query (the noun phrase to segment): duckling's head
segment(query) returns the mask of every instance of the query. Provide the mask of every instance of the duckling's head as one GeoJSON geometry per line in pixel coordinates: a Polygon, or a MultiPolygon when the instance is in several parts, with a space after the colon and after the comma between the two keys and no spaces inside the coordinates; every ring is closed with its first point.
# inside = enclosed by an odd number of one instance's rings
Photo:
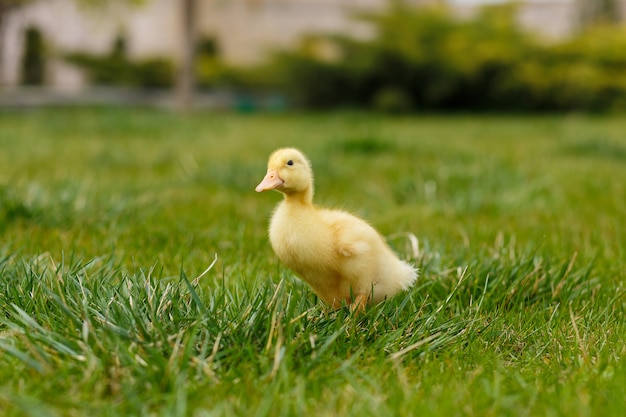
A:
{"type": "Polygon", "coordinates": [[[312,198],[313,190],[313,177],[311,168],[308,160],[301,151],[293,148],[279,149],[272,153],[269,159],[267,173],[261,183],[254,189],[258,192],[270,190],[276,190],[283,193],[288,196],[301,194],[312,198]]]}

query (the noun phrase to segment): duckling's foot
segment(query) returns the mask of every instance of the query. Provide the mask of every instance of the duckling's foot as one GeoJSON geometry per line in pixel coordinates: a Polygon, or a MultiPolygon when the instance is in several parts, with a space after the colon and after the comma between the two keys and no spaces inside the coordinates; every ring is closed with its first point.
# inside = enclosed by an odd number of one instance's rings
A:
{"type": "Polygon", "coordinates": [[[356,311],[359,313],[365,313],[366,303],[367,305],[368,298],[366,294],[358,294],[350,305],[350,312],[353,313],[356,311]]]}

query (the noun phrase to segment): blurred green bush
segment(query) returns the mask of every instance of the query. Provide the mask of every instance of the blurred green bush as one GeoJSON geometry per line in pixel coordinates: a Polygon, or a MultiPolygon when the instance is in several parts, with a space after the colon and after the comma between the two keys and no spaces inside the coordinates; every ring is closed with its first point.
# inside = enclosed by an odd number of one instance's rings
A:
{"type": "Polygon", "coordinates": [[[174,76],[174,64],[166,58],[157,57],[134,60],[128,58],[125,38],[120,35],[114,42],[109,53],[104,55],[100,55],[83,52],[73,52],[65,55],[66,61],[75,65],[86,72],[91,83],[98,85],[117,85],[133,87],[168,87],[173,84],[174,76]]]}
{"type": "MultiPolygon", "coordinates": [[[[354,17],[371,27],[371,36],[358,38],[333,34],[304,36],[295,50],[275,53],[265,65],[249,68],[232,67],[221,59],[218,44],[210,36],[199,40],[195,70],[199,89],[223,88],[246,96],[269,91],[285,93],[297,104],[311,108],[347,107],[368,108],[391,113],[399,113],[420,110],[585,111],[626,110],[626,26],[608,25],[592,26],[565,41],[550,43],[520,29],[516,22],[516,4],[486,6],[472,19],[461,19],[453,16],[445,6],[413,8],[392,1],[389,9],[379,14],[361,14],[354,17]]],[[[127,56],[125,39],[120,35],[106,55],[75,53],[66,55],[67,60],[86,70],[94,84],[148,87],[170,87],[174,79],[174,64],[165,57],[131,61],[127,56]]]]}
{"type": "MultiPolygon", "coordinates": [[[[81,52],[73,52],[65,55],[66,61],[77,66],[86,72],[90,82],[97,85],[113,85],[135,87],[170,87],[174,84],[175,76],[175,67],[173,62],[166,58],[158,57],[136,60],[131,60],[127,53],[126,38],[120,34],[114,41],[109,52],[103,55],[81,52]]],[[[196,64],[194,68],[197,84],[200,89],[224,88],[237,89],[254,89],[268,85],[274,86],[273,77],[262,69],[239,68],[227,64],[221,59],[217,42],[212,37],[201,37],[198,42],[196,53],[196,64]]]]}
{"type": "Polygon", "coordinates": [[[217,41],[214,38],[205,36],[200,39],[198,43],[195,68],[198,87],[203,90],[222,89],[245,92],[250,92],[272,90],[276,88],[279,84],[279,77],[277,69],[274,65],[267,65],[248,67],[242,67],[229,64],[222,59],[217,41]]]}
{"type": "Polygon", "coordinates": [[[296,51],[278,53],[273,60],[274,79],[302,105],[318,108],[343,106],[366,107],[389,112],[410,111],[416,109],[439,110],[467,109],[528,111],[545,110],[601,110],[626,108],[626,27],[595,27],[559,44],[548,44],[520,29],[515,23],[515,5],[485,7],[479,15],[469,20],[455,18],[443,7],[414,9],[396,5],[385,13],[360,15],[360,19],[370,24],[375,34],[366,40],[334,35],[305,37],[296,51]]]}

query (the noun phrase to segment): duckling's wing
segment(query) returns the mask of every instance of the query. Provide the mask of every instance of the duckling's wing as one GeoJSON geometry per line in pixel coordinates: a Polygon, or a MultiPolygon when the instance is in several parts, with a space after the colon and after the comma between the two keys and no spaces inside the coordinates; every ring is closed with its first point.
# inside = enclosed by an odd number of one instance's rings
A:
{"type": "Polygon", "coordinates": [[[340,211],[326,211],[325,216],[331,230],[333,238],[333,249],[339,257],[346,258],[365,256],[373,250],[381,238],[377,232],[366,222],[348,213],[340,211]]]}

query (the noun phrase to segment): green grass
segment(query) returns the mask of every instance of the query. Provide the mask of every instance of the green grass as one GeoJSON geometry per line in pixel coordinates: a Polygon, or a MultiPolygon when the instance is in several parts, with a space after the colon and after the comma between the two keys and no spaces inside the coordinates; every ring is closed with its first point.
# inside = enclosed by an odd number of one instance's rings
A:
{"type": "Polygon", "coordinates": [[[199,113],[185,117],[165,112],[134,109],[63,109],[0,113],[0,412],[8,416],[261,415],[305,415],[622,416],[626,410],[625,314],[626,195],[626,120],[615,116],[429,116],[398,118],[352,113],[304,115],[249,115],[199,113]],[[301,147],[314,163],[318,203],[342,207],[365,217],[390,239],[392,246],[422,270],[415,288],[354,317],[347,310],[329,311],[273,255],[266,239],[266,223],[279,194],[256,194],[253,189],[265,173],[266,158],[273,149],[285,145],[301,147]],[[420,239],[421,253],[413,260],[401,233],[412,232],[420,239]]]}

